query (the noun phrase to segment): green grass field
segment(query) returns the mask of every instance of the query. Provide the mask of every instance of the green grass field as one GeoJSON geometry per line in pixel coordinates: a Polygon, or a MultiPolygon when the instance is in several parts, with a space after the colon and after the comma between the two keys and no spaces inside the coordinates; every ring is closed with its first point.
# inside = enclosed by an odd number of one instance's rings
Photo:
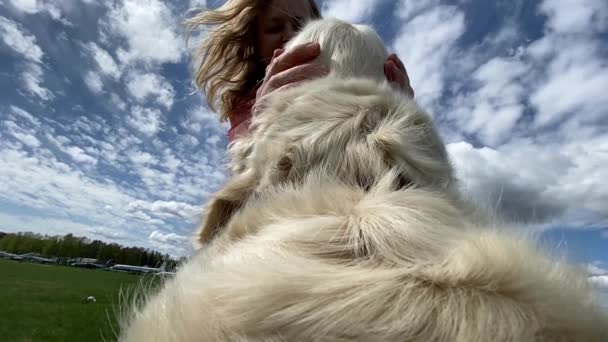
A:
{"type": "Polygon", "coordinates": [[[62,266],[37,264],[0,259],[0,341],[10,342],[41,341],[48,342],[59,341],[63,342],[94,341],[114,341],[113,325],[116,330],[116,315],[120,289],[126,290],[132,289],[141,282],[141,277],[125,273],[74,268],[62,266]],[[82,300],[88,296],[95,296],[97,303],[86,303],[82,300]]]}

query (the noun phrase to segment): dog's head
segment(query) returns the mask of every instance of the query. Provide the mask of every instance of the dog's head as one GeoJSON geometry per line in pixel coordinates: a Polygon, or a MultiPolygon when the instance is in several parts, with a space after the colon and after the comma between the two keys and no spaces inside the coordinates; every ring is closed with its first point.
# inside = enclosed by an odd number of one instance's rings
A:
{"type": "Polygon", "coordinates": [[[322,53],[317,62],[329,66],[331,75],[274,94],[266,110],[253,119],[250,135],[240,139],[230,147],[233,176],[224,187],[217,192],[209,203],[198,234],[199,243],[207,243],[225,226],[236,211],[247,203],[254,194],[275,187],[301,185],[312,177],[328,179],[368,191],[389,173],[394,175],[393,185],[396,190],[412,186],[444,191],[453,184],[451,167],[443,144],[436,132],[430,117],[420,109],[414,101],[390,86],[385,80],[383,65],[387,55],[384,46],[376,33],[369,27],[351,25],[331,18],[311,22],[285,48],[307,41],[319,41],[322,53]]]}
{"type": "Polygon", "coordinates": [[[368,78],[380,83],[384,82],[385,78],[383,65],[388,55],[386,48],[381,38],[371,27],[363,25],[353,25],[340,20],[328,18],[311,21],[304,27],[302,31],[286,44],[285,49],[288,51],[297,45],[309,42],[318,42],[321,47],[321,53],[315,62],[330,67],[330,75],[346,79],[353,78],[368,78]]]}

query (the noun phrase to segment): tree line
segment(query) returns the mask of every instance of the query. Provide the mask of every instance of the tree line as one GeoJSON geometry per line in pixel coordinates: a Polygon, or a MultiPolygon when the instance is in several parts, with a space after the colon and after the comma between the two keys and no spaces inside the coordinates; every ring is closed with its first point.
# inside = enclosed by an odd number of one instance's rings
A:
{"type": "Polygon", "coordinates": [[[178,263],[182,262],[184,258],[176,260],[168,254],[162,254],[156,251],[139,247],[127,247],[114,243],[107,243],[100,240],[94,240],[84,237],[79,237],[72,234],[51,236],[29,232],[7,233],[0,232],[0,251],[16,254],[35,253],[46,258],[58,257],[63,258],[89,258],[96,259],[100,264],[110,261],[114,264],[125,264],[137,266],[159,267],[166,262],[167,270],[174,270],[178,263]]]}

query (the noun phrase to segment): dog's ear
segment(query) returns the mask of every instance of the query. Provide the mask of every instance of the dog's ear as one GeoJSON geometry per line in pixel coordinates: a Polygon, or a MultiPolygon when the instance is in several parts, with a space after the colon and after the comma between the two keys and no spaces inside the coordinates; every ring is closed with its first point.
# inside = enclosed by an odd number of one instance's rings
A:
{"type": "Polygon", "coordinates": [[[213,238],[217,236],[237,210],[244,205],[249,197],[254,191],[257,183],[257,179],[253,170],[249,170],[239,175],[231,180],[213,196],[207,205],[196,235],[197,240],[201,245],[209,243],[213,238]]]}

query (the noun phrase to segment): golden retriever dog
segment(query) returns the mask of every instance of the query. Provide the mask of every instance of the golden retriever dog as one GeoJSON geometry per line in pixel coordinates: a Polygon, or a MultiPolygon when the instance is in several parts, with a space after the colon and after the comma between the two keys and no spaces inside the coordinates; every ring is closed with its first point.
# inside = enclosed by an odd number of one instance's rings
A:
{"type": "Polygon", "coordinates": [[[388,52],[373,29],[329,19],[310,22],[286,48],[304,41],[319,41],[322,53],[317,62],[330,66],[330,75],[273,94],[265,110],[253,119],[252,132],[230,146],[232,177],[208,202],[196,239],[202,247],[161,290],[133,309],[125,319],[121,341],[311,341],[412,342],[531,341],[608,341],[608,323],[582,270],[551,257],[533,241],[502,227],[481,215],[459,195],[448,156],[429,116],[412,100],[386,83],[382,66],[388,52]]]}

